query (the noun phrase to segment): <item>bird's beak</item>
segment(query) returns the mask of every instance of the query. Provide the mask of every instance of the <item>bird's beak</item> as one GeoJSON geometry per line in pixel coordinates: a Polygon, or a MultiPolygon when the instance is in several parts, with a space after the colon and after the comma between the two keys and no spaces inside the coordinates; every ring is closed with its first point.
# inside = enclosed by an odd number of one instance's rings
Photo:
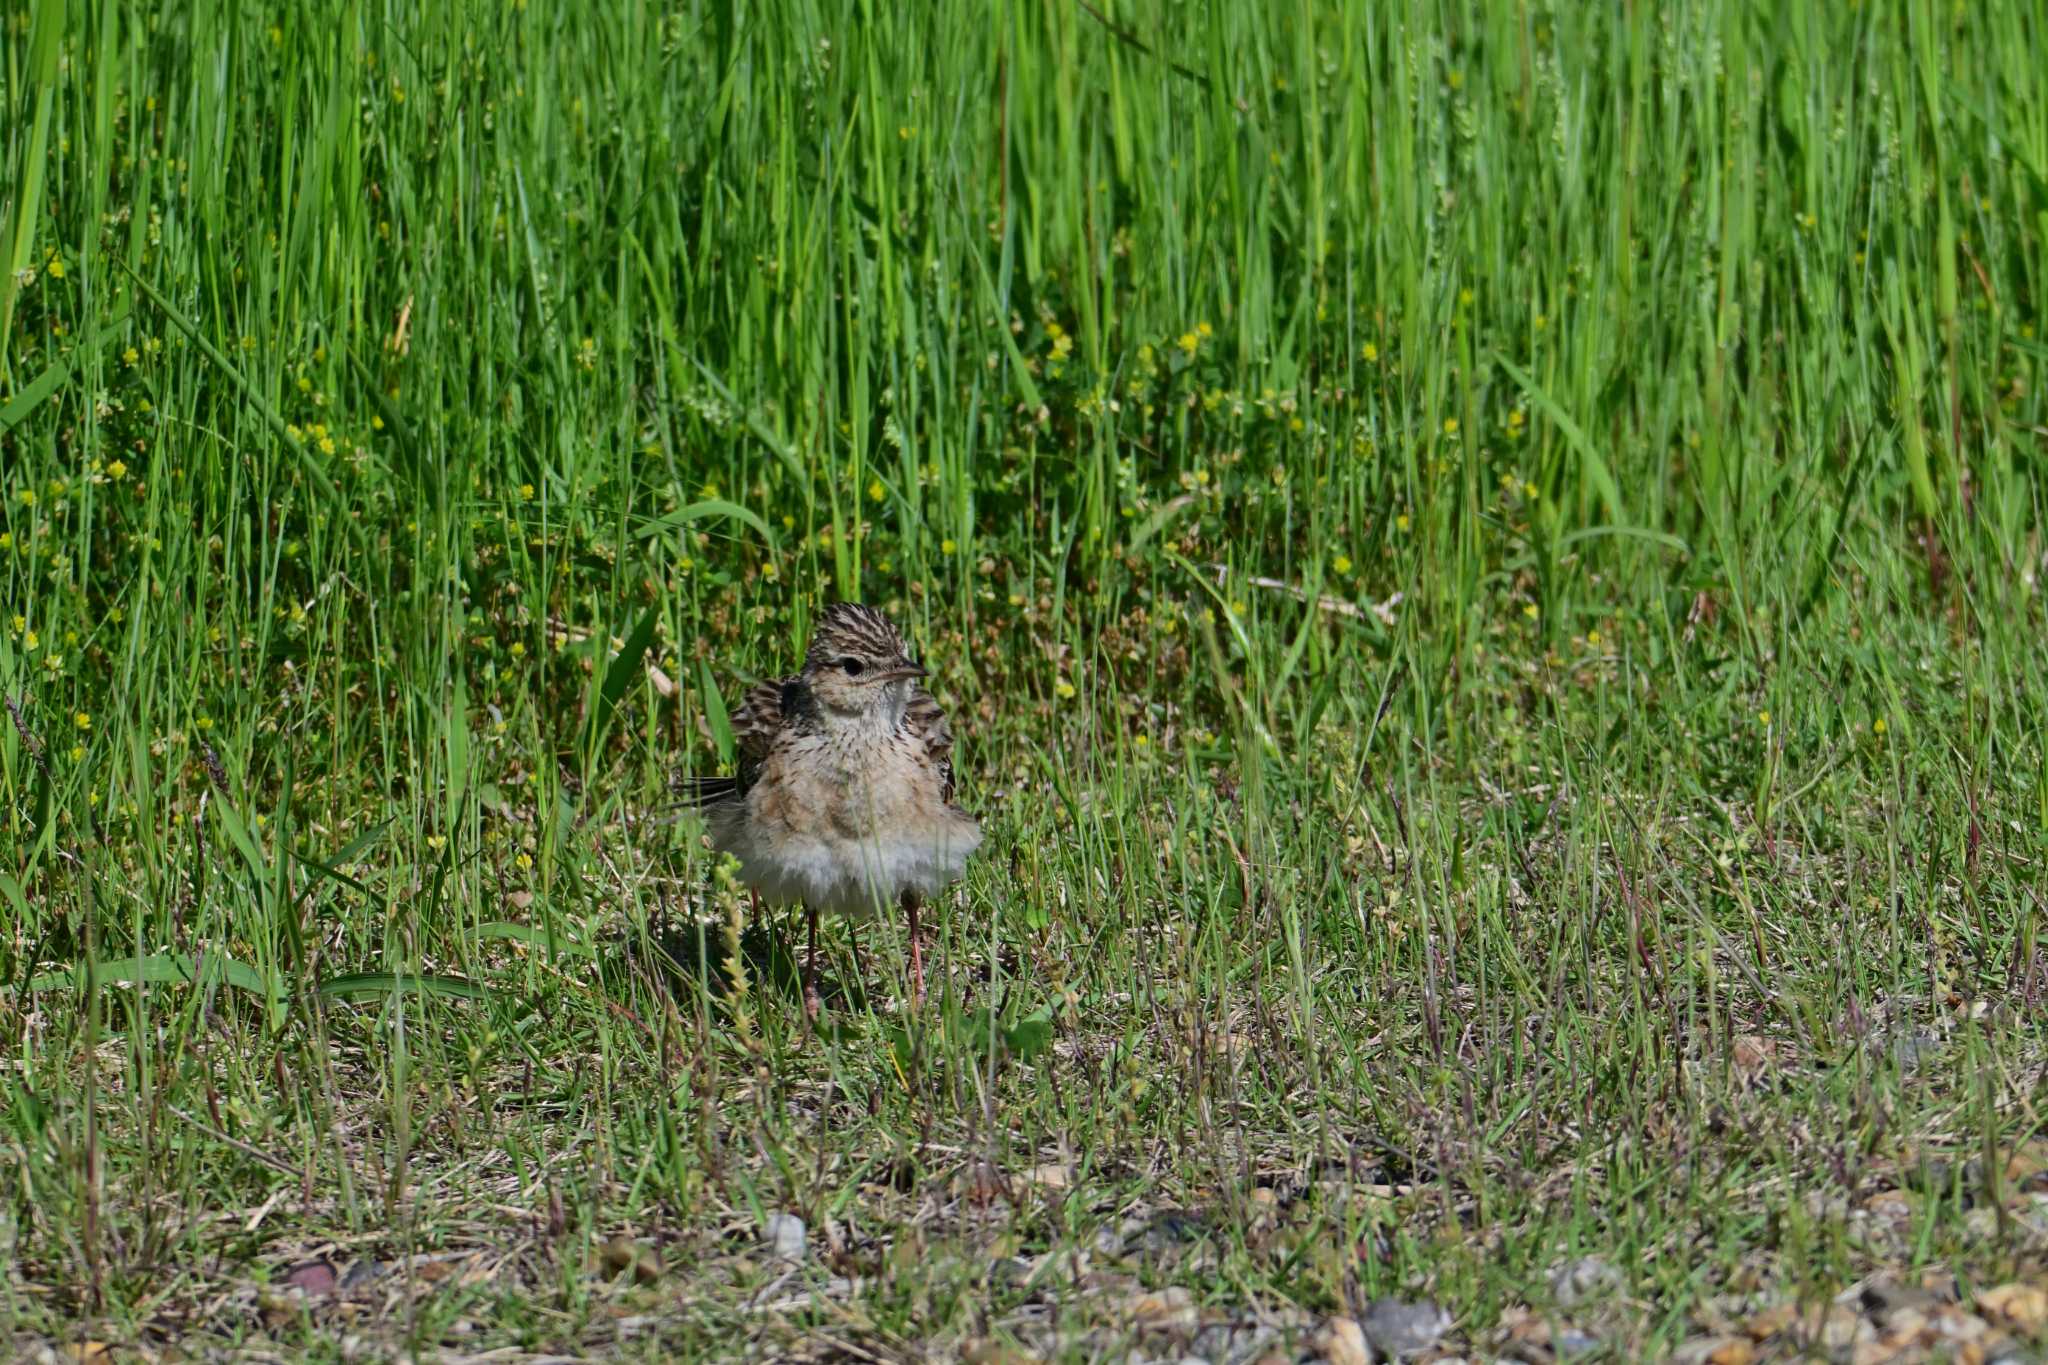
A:
{"type": "Polygon", "coordinates": [[[916,664],[906,662],[870,675],[875,681],[892,681],[904,679],[927,677],[927,670],[916,664]]]}

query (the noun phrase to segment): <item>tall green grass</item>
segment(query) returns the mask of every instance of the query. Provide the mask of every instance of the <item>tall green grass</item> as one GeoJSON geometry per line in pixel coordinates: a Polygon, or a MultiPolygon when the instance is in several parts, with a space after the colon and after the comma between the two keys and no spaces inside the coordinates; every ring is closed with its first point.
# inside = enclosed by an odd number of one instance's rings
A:
{"type": "MultiPolygon", "coordinates": [[[[146,1325],[162,1266],[268,1266],[261,1236],[222,1241],[208,1218],[293,1186],[292,1230],[438,1246],[483,1185],[590,1247],[628,1223],[689,1243],[728,1209],[855,1217],[889,1161],[934,1178],[962,1150],[1007,1169],[1054,1157],[1118,1199],[1241,1200],[1258,1180],[1399,1147],[1452,1238],[1344,1205],[1278,1252],[1234,1242],[1229,1283],[1314,1307],[1423,1282],[1482,1324],[1570,1242],[1628,1260],[1645,1301],[1687,1304],[1716,1288],[1670,1255],[1692,1235],[1806,1287],[1865,1273],[1865,1251],[1796,1196],[1911,1142],[1998,1146],[2026,1135],[2048,778],[2042,703],[2042,242],[2048,234],[2048,87],[2038,6],[851,4],[142,6],[15,0],[0,9],[0,695],[0,978],[13,1248],[25,1322],[91,1309],[146,1325]],[[688,823],[659,823],[669,775],[719,761],[718,698],[791,661],[818,604],[841,595],[888,603],[930,654],[994,840],[942,927],[955,997],[918,1027],[888,1011],[898,925],[866,929],[875,1015],[847,991],[845,1036],[805,1041],[769,959],[723,942],[737,909],[688,823]],[[1778,1038],[1808,1066],[1771,1101],[1730,1108],[1726,1046],[1738,1033],[1778,1038]],[[1955,1019],[1952,1088],[1916,1088],[1870,1033],[1955,1019]],[[750,1004],[648,966],[665,929],[742,967],[750,1004]],[[1355,1264],[1318,1250],[1378,1228],[1383,1250],[1355,1264]],[[848,1136],[826,1130],[833,1095],[860,1097],[848,1136]]],[[[928,1264],[925,1307],[884,1273],[873,1320],[965,1331],[980,1291],[928,1264]]],[[[1978,1256],[1955,1191],[1924,1208],[1918,1262],[1978,1256]]],[[[1106,1207],[1080,1199],[1016,1224],[1020,1247],[1083,1244],[1106,1207]]],[[[532,1335],[580,1340],[597,1291],[563,1270],[532,1335]]]]}

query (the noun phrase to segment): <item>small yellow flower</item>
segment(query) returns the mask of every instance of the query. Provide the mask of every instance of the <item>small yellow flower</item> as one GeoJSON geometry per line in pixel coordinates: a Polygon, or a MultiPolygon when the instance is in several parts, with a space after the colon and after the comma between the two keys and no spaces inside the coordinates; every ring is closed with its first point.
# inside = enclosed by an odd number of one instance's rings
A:
{"type": "Polygon", "coordinates": [[[1396,529],[1401,532],[1407,532],[1410,528],[1410,518],[1406,513],[1398,514],[1395,520],[1396,529]]]}
{"type": "Polygon", "coordinates": [[[1461,307],[1470,307],[1474,300],[1474,296],[1473,291],[1469,288],[1461,289],[1458,297],[1458,301],[1461,307]]]}
{"type": "Polygon", "coordinates": [[[1530,603],[1524,605],[1522,610],[1525,617],[1532,620],[1537,619],[1540,615],[1540,609],[1536,603],[1530,603]]]}
{"type": "Polygon", "coordinates": [[[1338,575],[1348,575],[1353,570],[1353,564],[1349,556],[1339,553],[1332,562],[1332,568],[1338,575]]]}
{"type": "Polygon", "coordinates": [[[942,554],[950,556],[957,552],[957,544],[952,538],[947,538],[942,540],[940,548],[942,554]]]}
{"type": "Polygon", "coordinates": [[[436,834],[427,837],[426,842],[429,848],[437,852],[444,848],[447,841],[445,836],[436,834]]]}
{"type": "Polygon", "coordinates": [[[106,472],[110,479],[118,480],[125,478],[129,470],[124,461],[116,459],[107,466],[106,472]]]}
{"type": "Polygon", "coordinates": [[[1062,699],[1072,699],[1076,694],[1076,690],[1070,682],[1064,679],[1059,679],[1055,685],[1055,692],[1062,699]]]}
{"type": "Polygon", "coordinates": [[[511,656],[515,658],[523,657],[526,653],[526,649],[522,641],[515,640],[508,646],[508,651],[511,656]]]}
{"type": "Polygon", "coordinates": [[[1149,737],[1142,733],[1134,737],[1134,745],[1139,748],[1144,748],[1149,746],[1149,737]]]}
{"type": "Polygon", "coordinates": [[[1598,647],[1602,642],[1602,633],[1596,628],[1588,631],[1586,639],[1590,646],[1598,647]]]}
{"type": "Polygon", "coordinates": [[[214,725],[212,718],[208,716],[202,715],[195,720],[195,727],[202,731],[207,731],[212,729],[214,725]]]}
{"type": "Polygon", "coordinates": [[[522,501],[533,501],[536,495],[535,486],[531,483],[522,483],[519,489],[519,494],[522,501]]]}
{"type": "Polygon", "coordinates": [[[1187,354],[1191,356],[1195,354],[1199,345],[1200,339],[1196,332],[1190,331],[1181,335],[1177,341],[1177,345],[1187,354]]]}
{"type": "Polygon", "coordinates": [[[1459,429],[1459,420],[1454,417],[1446,417],[1443,422],[1443,432],[1447,435],[1455,435],[1459,429]]]}
{"type": "Polygon", "coordinates": [[[1362,358],[1369,363],[1377,362],[1379,356],[1378,349],[1374,343],[1366,342],[1362,350],[1362,358]]]}
{"type": "Polygon", "coordinates": [[[370,419],[370,425],[372,430],[379,431],[383,430],[385,425],[380,415],[373,414],[370,419]]]}
{"type": "Polygon", "coordinates": [[[1757,718],[1759,725],[1767,728],[1772,724],[1772,713],[1767,709],[1759,711],[1757,718]]]}
{"type": "Polygon", "coordinates": [[[1886,720],[1882,717],[1877,717],[1872,724],[1872,730],[1874,734],[1881,736],[1885,734],[1888,728],[1886,720]]]}
{"type": "Polygon", "coordinates": [[[885,497],[885,489],[881,481],[877,478],[870,483],[867,490],[867,495],[871,501],[880,502],[885,497]]]}
{"type": "Polygon", "coordinates": [[[63,263],[59,258],[52,256],[46,264],[47,273],[53,278],[58,279],[64,278],[66,272],[63,263]]]}
{"type": "Polygon", "coordinates": [[[1212,335],[1212,329],[1210,323],[1203,321],[1197,324],[1196,329],[1196,333],[1201,337],[1206,339],[1212,335]]]}
{"type": "Polygon", "coordinates": [[[18,501],[25,507],[35,507],[37,500],[37,495],[33,489],[25,487],[18,491],[18,501]]]}
{"type": "Polygon", "coordinates": [[[1523,492],[1525,497],[1531,500],[1537,499],[1540,496],[1538,487],[1532,483],[1525,482],[1523,486],[1523,492]]]}
{"type": "Polygon", "coordinates": [[[131,367],[139,363],[140,355],[137,349],[131,345],[124,350],[122,358],[126,365],[131,367]]]}
{"type": "Polygon", "coordinates": [[[30,630],[24,632],[23,645],[26,652],[34,652],[39,649],[40,641],[37,632],[30,630]]]}
{"type": "Polygon", "coordinates": [[[1535,329],[1539,331],[1544,330],[1547,326],[1547,316],[1542,313],[1537,313],[1533,320],[1533,325],[1535,329]]]}
{"type": "Polygon", "coordinates": [[[92,723],[92,718],[88,712],[81,710],[74,713],[73,719],[75,727],[79,730],[84,731],[90,730],[92,723]]]}
{"type": "Polygon", "coordinates": [[[318,446],[322,454],[333,455],[337,445],[331,436],[322,436],[319,441],[318,446]]]}
{"type": "Polygon", "coordinates": [[[530,869],[533,865],[533,861],[530,855],[522,851],[515,859],[516,865],[523,870],[530,869]]]}
{"type": "Polygon", "coordinates": [[[75,744],[69,751],[70,760],[75,763],[83,760],[87,751],[83,744],[75,744]]]}

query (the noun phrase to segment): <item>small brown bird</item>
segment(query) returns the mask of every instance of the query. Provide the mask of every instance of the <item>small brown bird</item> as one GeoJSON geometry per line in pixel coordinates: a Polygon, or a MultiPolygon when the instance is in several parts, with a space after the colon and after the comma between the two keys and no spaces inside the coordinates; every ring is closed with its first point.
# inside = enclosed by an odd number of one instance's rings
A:
{"type": "Polygon", "coordinates": [[[907,916],[913,1005],[923,1002],[923,976],[919,924],[920,901],[959,877],[982,837],[978,822],[954,802],[953,740],[944,712],[916,680],[925,676],[896,626],[883,613],[858,603],[827,606],[814,631],[800,672],[753,686],[732,721],[739,754],[737,775],[691,781],[691,800],[704,810],[715,847],[739,859],[742,880],[770,904],[804,904],[809,949],[804,970],[805,1009],[817,1013],[816,957],[819,912],[858,915],[899,900],[907,916]]]}

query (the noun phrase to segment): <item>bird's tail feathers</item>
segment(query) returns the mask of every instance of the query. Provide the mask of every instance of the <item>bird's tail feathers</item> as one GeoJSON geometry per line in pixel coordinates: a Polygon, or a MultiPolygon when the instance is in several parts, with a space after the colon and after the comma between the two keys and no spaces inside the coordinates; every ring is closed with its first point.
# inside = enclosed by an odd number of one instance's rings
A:
{"type": "Polygon", "coordinates": [[[673,789],[680,798],[679,804],[688,807],[703,807],[738,795],[740,790],[738,778],[730,776],[682,777],[674,782],[673,789]]]}

